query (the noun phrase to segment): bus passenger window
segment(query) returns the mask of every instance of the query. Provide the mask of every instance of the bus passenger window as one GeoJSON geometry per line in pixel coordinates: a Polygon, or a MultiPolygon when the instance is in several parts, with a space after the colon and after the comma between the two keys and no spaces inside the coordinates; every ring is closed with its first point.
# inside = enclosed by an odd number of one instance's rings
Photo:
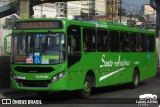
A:
{"type": "Polygon", "coordinates": [[[129,52],[130,50],[130,43],[129,39],[130,41],[129,33],[125,32],[120,32],[120,37],[121,47],[121,51],[124,52],[129,52]]]}
{"type": "Polygon", "coordinates": [[[148,51],[149,52],[154,52],[155,46],[155,39],[153,35],[148,35],[147,41],[148,51]]]}
{"type": "Polygon", "coordinates": [[[109,51],[109,47],[108,40],[109,39],[108,35],[108,31],[102,29],[98,29],[97,32],[97,42],[98,46],[97,47],[99,52],[105,52],[109,51]]]}
{"type": "Polygon", "coordinates": [[[139,50],[139,40],[137,36],[139,34],[134,33],[130,33],[130,37],[131,51],[134,52],[138,52],[139,50]]]}
{"type": "Polygon", "coordinates": [[[141,34],[141,42],[142,50],[140,51],[144,52],[147,52],[147,38],[145,34],[141,34]]]}
{"type": "Polygon", "coordinates": [[[109,37],[110,51],[113,52],[119,52],[120,50],[120,46],[119,43],[120,45],[119,40],[119,32],[117,31],[109,31],[109,37]]]}
{"type": "Polygon", "coordinates": [[[137,52],[141,52],[142,50],[141,42],[141,38],[140,34],[137,34],[136,38],[137,48],[137,52]]]}
{"type": "Polygon", "coordinates": [[[95,29],[88,28],[84,28],[83,31],[83,48],[85,52],[92,52],[96,51],[96,34],[95,36],[96,32],[95,34],[95,29]]]}

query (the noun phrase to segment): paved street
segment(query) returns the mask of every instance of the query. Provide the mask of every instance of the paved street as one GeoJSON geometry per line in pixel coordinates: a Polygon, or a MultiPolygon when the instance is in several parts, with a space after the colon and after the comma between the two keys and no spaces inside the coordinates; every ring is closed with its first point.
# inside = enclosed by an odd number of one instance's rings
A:
{"type": "MultiPolygon", "coordinates": [[[[159,99],[160,97],[160,72],[156,77],[143,81],[137,89],[130,89],[126,86],[128,85],[114,86],[112,86],[100,88],[94,89],[90,98],[86,99],[81,99],[77,98],[76,93],[77,92],[53,92],[48,95],[50,96],[40,98],[40,97],[37,96],[36,93],[32,92],[22,92],[18,93],[6,94],[3,96],[6,98],[8,98],[20,100],[27,100],[31,99],[38,100],[36,99],[42,100],[42,103],[45,104],[50,104],[46,107],[54,106],[52,105],[59,104],[98,104],[136,104],[136,100],[140,99],[139,98],[139,95],[148,94],[154,94],[158,96],[159,99]]],[[[42,106],[46,106],[47,105],[40,105],[42,106]]],[[[158,106],[157,104],[156,107],[158,106]]]]}

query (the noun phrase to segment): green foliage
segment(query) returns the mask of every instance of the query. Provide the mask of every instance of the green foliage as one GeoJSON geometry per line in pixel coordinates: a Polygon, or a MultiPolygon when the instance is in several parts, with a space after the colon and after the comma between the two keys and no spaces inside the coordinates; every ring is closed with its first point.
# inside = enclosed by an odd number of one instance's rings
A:
{"type": "Polygon", "coordinates": [[[123,8],[121,11],[121,15],[123,16],[127,16],[128,15],[126,9],[123,8]]]}
{"type": "Polygon", "coordinates": [[[143,16],[139,16],[138,19],[139,21],[144,22],[146,21],[144,17],[143,16]]]}
{"type": "Polygon", "coordinates": [[[136,21],[131,21],[130,23],[130,27],[135,27],[136,25],[136,21]]]}

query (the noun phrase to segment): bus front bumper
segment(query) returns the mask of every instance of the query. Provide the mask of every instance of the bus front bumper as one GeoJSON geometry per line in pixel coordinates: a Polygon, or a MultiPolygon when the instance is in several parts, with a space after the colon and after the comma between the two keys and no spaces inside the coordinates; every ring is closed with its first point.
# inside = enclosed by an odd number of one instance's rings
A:
{"type": "Polygon", "coordinates": [[[55,91],[68,90],[67,76],[66,76],[62,78],[61,78],[58,80],[54,82],[48,82],[48,84],[46,80],[42,81],[44,80],[40,81],[33,81],[35,80],[31,81],[30,80],[28,81],[29,80],[20,81],[16,81],[11,77],[10,76],[10,81],[11,85],[10,83],[11,88],[20,90],[33,91],[55,91]]]}

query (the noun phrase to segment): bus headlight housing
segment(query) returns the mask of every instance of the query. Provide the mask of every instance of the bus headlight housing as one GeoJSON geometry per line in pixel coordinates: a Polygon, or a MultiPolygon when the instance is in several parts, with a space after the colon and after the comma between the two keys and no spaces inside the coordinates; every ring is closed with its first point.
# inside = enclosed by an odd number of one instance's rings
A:
{"type": "Polygon", "coordinates": [[[53,76],[52,81],[53,82],[54,82],[61,78],[65,76],[66,72],[67,71],[62,71],[64,72],[60,72],[60,73],[53,76]]]}

